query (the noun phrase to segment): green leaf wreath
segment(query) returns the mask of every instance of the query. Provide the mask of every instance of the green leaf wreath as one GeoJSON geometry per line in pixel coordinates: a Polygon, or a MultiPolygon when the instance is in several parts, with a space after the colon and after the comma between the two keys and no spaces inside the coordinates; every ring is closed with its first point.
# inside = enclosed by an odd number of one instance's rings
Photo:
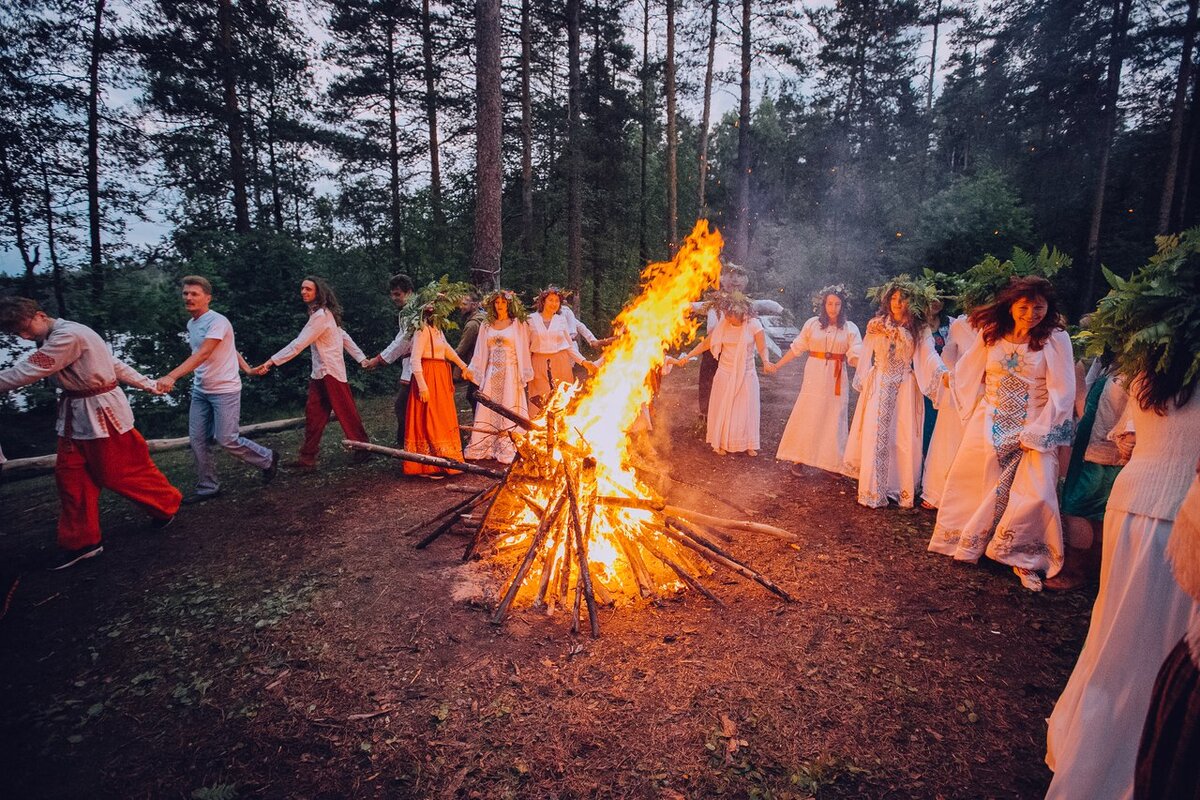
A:
{"type": "Polygon", "coordinates": [[[914,278],[906,273],[891,279],[880,286],[870,287],[865,295],[879,308],[894,290],[899,290],[909,299],[909,312],[917,325],[933,325],[937,316],[931,311],[941,300],[937,286],[923,277],[914,278]]]}
{"type": "Polygon", "coordinates": [[[444,331],[458,329],[457,325],[451,317],[457,310],[462,299],[469,294],[471,287],[467,282],[450,282],[446,274],[439,279],[419,288],[399,312],[400,326],[413,333],[423,324],[426,308],[431,310],[430,323],[444,331]]]}
{"type": "Polygon", "coordinates": [[[1003,261],[994,256],[989,255],[961,275],[962,288],[959,295],[959,301],[964,312],[969,313],[975,309],[988,304],[997,293],[1014,277],[1040,276],[1049,279],[1072,263],[1072,259],[1058,250],[1044,245],[1037,254],[1032,254],[1018,247],[1014,248],[1011,259],[1003,261]]]}
{"type": "Polygon", "coordinates": [[[484,297],[481,304],[485,311],[489,322],[495,322],[493,303],[497,297],[504,297],[508,304],[508,316],[522,322],[528,320],[529,312],[522,302],[519,296],[514,291],[506,289],[497,289],[484,297]]]}
{"type": "Polygon", "coordinates": [[[1200,228],[1192,228],[1179,235],[1156,237],[1157,253],[1128,279],[1123,279],[1103,267],[1104,274],[1112,289],[1099,302],[1087,328],[1078,334],[1089,355],[1102,356],[1107,352],[1113,355],[1115,371],[1131,379],[1142,373],[1167,373],[1173,365],[1188,364],[1182,381],[1186,386],[1200,373],[1200,228]]]}

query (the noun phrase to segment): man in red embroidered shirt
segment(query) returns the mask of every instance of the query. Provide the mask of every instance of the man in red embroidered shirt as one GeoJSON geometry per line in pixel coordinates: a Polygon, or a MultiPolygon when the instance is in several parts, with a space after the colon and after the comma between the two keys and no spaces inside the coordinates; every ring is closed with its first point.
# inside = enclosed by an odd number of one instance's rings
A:
{"type": "Polygon", "coordinates": [[[47,316],[34,300],[16,297],[0,298],[0,330],[37,343],[38,349],[11,368],[0,371],[0,392],[10,391],[46,378],[60,390],[57,424],[58,444],[55,472],[61,505],[57,542],[66,552],[54,569],[62,569],[102,554],[98,501],[101,488],[110,489],[140,505],[161,527],[171,523],[183,497],[152,462],[144,439],[133,425],[133,415],[119,382],[158,393],[155,383],[113,356],[99,334],[84,325],[47,316]]]}

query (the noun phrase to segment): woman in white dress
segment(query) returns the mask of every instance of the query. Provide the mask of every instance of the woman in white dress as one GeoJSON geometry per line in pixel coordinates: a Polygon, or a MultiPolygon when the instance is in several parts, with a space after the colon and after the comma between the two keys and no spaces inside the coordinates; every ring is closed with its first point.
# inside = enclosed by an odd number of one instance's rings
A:
{"type": "MultiPolygon", "coordinates": [[[[1100,585],[1084,647],[1048,723],[1046,764],[1055,772],[1046,797],[1056,800],[1133,797],[1138,734],[1150,711],[1155,678],[1161,665],[1186,632],[1198,606],[1177,581],[1170,564],[1171,536],[1191,484],[1196,480],[1197,455],[1200,451],[1200,375],[1187,375],[1200,355],[1200,341],[1186,332],[1197,320],[1195,265],[1182,259],[1198,249],[1190,233],[1183,233],[1182,243],[1160,245],[1158,260],[1106,296],[1092,319],[1089,345],[1104,347],[1116,354],[1115,372],[1129,380],[1126,411],[1131,423],[1119,423],[1110,436],[1126,446],[1130,427],[1136,440],[1129,460],[1113,483],[1104,515],[1100,585]]],[[[1191,797],[1195,795],[1169,792],[1141,795],[1147,797],[1191,797]]]]}
{"type": "Polygon", "coordinates": [[[753,352],[758,352],[766,368],[771,366],[765,343],[765,335],[761,323],[750,316],[750,301],[746,296],[736,292],[722,297],[715,301],[722,316],[715,329],[687,355],[688,359],[710,350],[718,363],[709,400],[706,441],[719,456],[730,452],[743,452],[755,457],[760,447],[760,388],[753,352]]]}
{"type": "Polygon", "coordinates": [[[540,408],[558,384],[574,382],[572,364],[581,364],[590,372],[595,372],[595,366],[581,355],[571,338],[570,325],[566,317],[559,313],[562,306],[563,292],[553,285],[541,292],[535,300],[536,313],[528,318],[528,331],[533,378],[528,385],[529,401],[540,408]]]}
{"type": "MultiPolygon", "coordinates": [[[[940,504],[947,476],[963,436],[963,424],[952,387],[941,387],[936,395],[937,415],[924,467],[921,484],[921,507],[929,510],[936,509],[940,504]]],[[[950,323],[945,345],[941,353],[942,360],[947,369],[953,373],[959,356],[969,348],[975,336],[966,316],[953,317],[950,323]]]]}
{"type": "Polygon", "coordinates": [[[853,384],[860,394],[848,436],[841,473],[858,481],[857,501],[867,507],[883,507],[893,500],[905,509],[913,507],[917,482],[921,473],[924,406],[922,395],[933,393],[939,382],[947,386],[946,369],[938,356],[925,317],[925,303],[914,308],[913,300],[924,300],[924,288],[904,278],[887,283],[881,293],[881,306],[876,316],[868,323],[853,384]]]}
{"type": "MultiPolygon", "coordinates": [[[[496,291],[484,298],[483,305],[487,313],[487,321],[481,325],[470,365],[471,372],[478,377],[480,393],[522,416],[528,416],[526,386],[533,378],[526,323],[521,320],[523,310],[513,291],[496,291]]],[[[507,432],[516,428],[515,423],[482,404],[476,404],[472,435],[464,456],[469,460],[494,459],[506,464],[513,462],[516,453],[515,444],[507,432]]]]}
{"type": "Polygon", "coordinates": [[[991,303],[972,312],[969,320],[977,332],[975,341],[958,360],[953,384],[965,428],[963,439],[948,475],[929,550],[975,564],[982,555],[1012,567],[1024,586],[1034,592],[1042,589],[1042,574],[1053,577],[1063,564],[1063,537],[1057,497],[1058,448],[1072,440],[1075,384],[1073,350],[1058,309],[1053,285],[1043,277],[1012,278],[991,303]]]}
{"type": "Polygon", "coordinates": [[[806,321],[788,351],[774,364],[765,369],[766,374],[773,374],[792,359],[807,354],[801,388],[780,441],[776,458],[833,472],[840,471],[848,432],[849,366],[856,366],[862,341],[858,327],[846,318],[846,293],[843,285],[825,287],[814,299],[819,313],[806,321]]]}

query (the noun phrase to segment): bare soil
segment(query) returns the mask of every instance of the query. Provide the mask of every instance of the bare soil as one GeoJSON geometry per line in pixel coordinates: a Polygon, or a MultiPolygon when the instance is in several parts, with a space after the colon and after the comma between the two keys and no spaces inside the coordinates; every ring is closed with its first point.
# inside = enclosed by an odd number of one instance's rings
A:
{"type": "MultiPolygon", "coordinates": [[[[456,797],[607,798],[897,798],[1040,797],[1050,777],[1042,762],[1047,717],[1081,646],[1095,589],[1064,595],[1029,593],[997,565],[962,565],[924,551],[934,517],[929,512],[860,508],[850,482],[818,472],[798,478],[771,457],[799,386],[798,365],[763,381],[763,452],[756,458],[713,455],[697,435],[694,368],[669,375],[657,406],[657,465],[674,478],[671,501],[722,516],[748,516],[801,534],[799,546],[746,534],[730,546],[796,597],[790,604],[726,572],[705,581],[726,606],[722,608],[693,593],[602,610],[602,638],[570,635],[566,617],[519,609],[501,628],[488,623],[488,608],[505,576],[487,562],[462,565],[463,537],[447,535],[422,551],[400,533],[466,497],[454,487],[483,486],[486,480],[465,475],[437,483],[401,477],[399,463],[379,459],[355,468],[329,431],[319,473],[281,476],[265,489],[251,472],[224,459],[224,495],[184,511],[166,532],[152,532],[136,509],[117,497],[104,499],[105,554],[93,563],[60,573],[26,572],[0,625],[0,771],[8,798],[227,798],[456,797]]],[[[0,485],[0,564],[9,571],[51,549],[57,503],[51,478],[0,485]]],[[[363,403],[368,429],[387,442],[390,397],[363,403]]],[[[192,476],[189,455],[182,451],[159,457],[170,478],[186,489],[192,476]]],[[[298,433],[264,439],[291,455],[298,433]]]]}

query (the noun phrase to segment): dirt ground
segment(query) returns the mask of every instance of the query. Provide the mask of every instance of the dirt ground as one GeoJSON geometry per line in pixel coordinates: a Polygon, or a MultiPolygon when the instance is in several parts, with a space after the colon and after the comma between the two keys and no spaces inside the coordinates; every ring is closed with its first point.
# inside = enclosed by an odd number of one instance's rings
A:
{"type": "MultiPolygon", "coordinates": [[[[933,514],[856,506],[852,483],[820,473],[798,478],[771,457],[799,386],[798,364],[763,380],[763,453],[756,458],[712,455],[695,431],[695,367],[668,375],[658,406],[657,454],[675,479],[672,501],[728,517],[738,508],[803,537],[798,546],[746,533],[730,546],[795,596],[790,604],[726,572],[705,581],[726,604],[719,608],[697,594],[601,610],[602,638],[570,635],[565,617],[520,609],[501,628],[489,624],[487,607],[504,578],[484,561],[462,566],[463,538],[447,535],[422,551],[400,533],[466,497],[453,487],[483,486],[486,479],[464,476],[436,483],[400,477],[399,462],[380,460],[352,467],[332,428],[316,475],[283,474],[267,489],[248,471],[223,458],[224,495],[186,510],[161,534],[120,498],[105,498],[106,553],[95,562],[63,573],[26,573],[0,626],[0,768],[7,797],[19,798],[457,798],[909,798],[1040,797],[1047,783],[1044,723],[1082,645],[1094,592],[1028,594],[1007,569],[957,564],[925,551],[933,514]]],[[[0,564],[9,569],[51,548],[57,503],[51,478],[0,484],[0,564]]],[[[386,444],[391,398],[364,402],[368,430],[386,444]]],[[[186,489],[193,473],[186,451],[158,458],[173,481],[186,489]]],[[[263,439],[291,455],[299,442],[294,432],[263,439]]]]}

